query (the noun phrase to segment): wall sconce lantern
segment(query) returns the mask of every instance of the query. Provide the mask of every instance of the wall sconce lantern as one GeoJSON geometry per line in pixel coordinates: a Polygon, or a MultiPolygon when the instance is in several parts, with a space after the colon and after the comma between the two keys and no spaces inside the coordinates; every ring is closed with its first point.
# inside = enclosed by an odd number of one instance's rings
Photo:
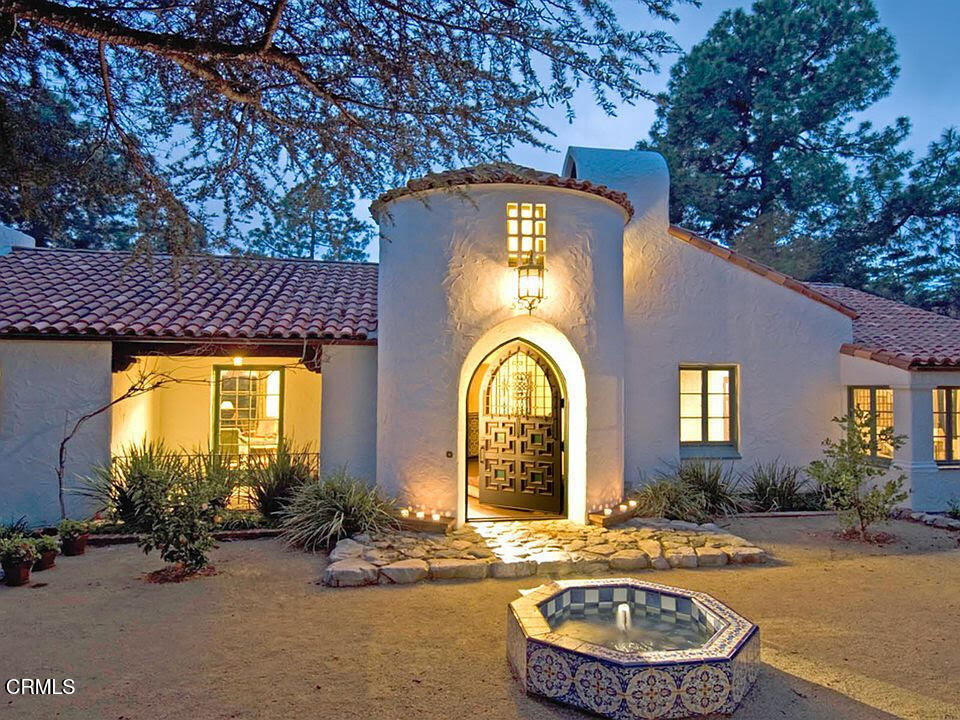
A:
{"type": "Polygon", "coordinates": [[[531,260],[517,268],[517,296],[518,304],[526,309],[530,314],[544,298],[544,267],[531,260]]]}

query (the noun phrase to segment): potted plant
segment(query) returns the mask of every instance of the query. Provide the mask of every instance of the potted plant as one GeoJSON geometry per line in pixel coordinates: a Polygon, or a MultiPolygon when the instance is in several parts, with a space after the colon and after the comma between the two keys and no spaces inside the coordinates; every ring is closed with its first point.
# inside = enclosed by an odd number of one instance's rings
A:
{"type": "Polygon", "coordinates": [[[60,541],[58,536],[44,534],[34,540],[36,552],[38,556],[33,566],[33,571],[42,571],[54,567],[56,555],[58,554],[60,547],[60,541]]]}
{"type": "Polygon", "coordinates": [[[62,551],[65,556],[75,556],[84,554],[87,540],[89,536],[89,528],[88,523],[66,519],[61,521],[58,527],[59,533],[62,543],[62,551]]]}
{"type": "Polygon", "coordinates": [[[20,586],[29,582],[31,568],[37,556],[35,540],[21,536],[14,536],[0,540],[0,563],[3,567],[5,583],[9,586],[20,586]]]}

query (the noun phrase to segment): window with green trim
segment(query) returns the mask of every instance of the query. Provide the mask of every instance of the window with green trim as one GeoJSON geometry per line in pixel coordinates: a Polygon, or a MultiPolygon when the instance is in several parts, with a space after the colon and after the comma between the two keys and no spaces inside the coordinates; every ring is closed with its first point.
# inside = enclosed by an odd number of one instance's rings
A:
{"type": "Polygon", "coordinates": [[[272,455],[276,451],[283,434],[284,378],[284,368],[275,366],[215,366],[214,444],[216,452],[243,460],[250,456],[272,455]]]}
{"type": "Polygon", "coordinates": [[[954,387],[941,387],[933,389],[933,432],[934,458],[937,462],[950,463],[960,463],[960,413],[960,388],[954,387]]]}
{"type": "Polygon", "coordinates": [[[876,459],[889,460],[893,458],[893,449],[890,444],[881,440],[879,436],[885,430],[893,430],[893,389],[886,386],[849,386],[848,391],[848,406],[850,410],[856,409],[870,414],[870,421],[863,431],[864,440],[869,444],[870,456],[876,459]]]}
{"type": "Polygon", "coordinates": [[[737,423],[736,366],[681,366],[679,372],[680,446],[722,446],[733,448],[737,446],[737,423]]]}

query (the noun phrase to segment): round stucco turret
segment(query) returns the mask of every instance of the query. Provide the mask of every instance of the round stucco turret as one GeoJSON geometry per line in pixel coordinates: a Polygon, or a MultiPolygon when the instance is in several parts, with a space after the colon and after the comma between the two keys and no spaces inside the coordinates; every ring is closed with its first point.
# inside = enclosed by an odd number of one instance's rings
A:
{"type": "Polygon", "coordinates": [[[623,228],[632,210],[624,195],[585,182],[516,168],[491,167],[442,174],[384,196],[372,208],[381,230],[379,282],[377,480],[382,489],[408,503],[462,515],[465,504],[464,377],[468,383],[480,360],[500,344],[515,338],[524,339],[551,357],[563,377],[568,392],[567,507],[571,517],[581,521],[589,507],[618,498],[622,490],[623,342],[623,228]],[[509,266],[506,235],[507,203],[543,203],[546,207],[545,299],[531,314],[516,305],[517,270],[509,266]]]}

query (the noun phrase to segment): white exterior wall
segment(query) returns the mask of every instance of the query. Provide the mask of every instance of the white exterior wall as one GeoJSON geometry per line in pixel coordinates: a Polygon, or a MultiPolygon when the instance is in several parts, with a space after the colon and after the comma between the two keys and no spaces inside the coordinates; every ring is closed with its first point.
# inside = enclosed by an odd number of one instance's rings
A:
{"type": "Polygon", "coordinates": [[[909,371],[867,359],[843,355],[841,359],[844,385],[874,385],[891,386],[894,397],[894,433],[907,436],[905,443],[895,454],[891,475],[901,472],[906,474],[905,490],[909,493],[904,505],[916,511],[946,511],[951,500],[960,501],[960,465],[948,466],[939,465],[934,461],[933,442],[933,389],[939,386],[960,386],[960,375],[954,372],[932,371],[909,371]]]}
{"type": "MultiPolygon", "coordinates": [[[[65,434],[64,426],[72,427],[79,416],[105,405],[111,398],[110,366],[112,346],[107,342],[36,340],[6,340],[0,343],[0,521],[5,522],[25,514],[32,524],[49,524],[59,520],[59,511],[56,472],[59,445],[65,434]]],[[[106,412],[87,421],[67,447],[66,484],[73,485],[77,476],[87,474],[92,466],[109,461],[110,413],[106,412]]],[[[82,514],[83,502],[79,496],[67,494],[68,515],[82,514]]]]}
{"type": "Polygon", "coordinates": [[[624,236],[626,363],[626,481],[632,482],[679,458],[678,366],[685,363],[732,364],[738,366],[739,408],[739,466],[777,459],[800,466],[820,455],[820,441],[831,432],[831,418],[842,410],[844,395],[840,379],[840,345],[851,340],[852,320],[844,314],[669,235],[667,205],[669,180],[664,160],[656,153],[570,148],[565,172],[590,180],[627,192],[637,211],[624,236]]]}
{"type": "MultiPolygon", "coordinates": [[[[161,439],[170,450],[205,451],[211,447],[213,426],[214,365],[232,366],[232,357],[197,357],[161,356],[140,358],[127,370],[113,376],[113,397],[117,397],[127,389],[141,371],[155,371],[169,374],[179,381],[138,396],[123,400],[114,407],[110,443],[111,452],[116,455],[122,454],[128,446],[161,439]]],[[[246,365],[273,365],[285,367],[283,432],[285,437],[298,449],[306,445],[311,452],[320,451],[321,403],[322,376],[296,364],[291,358],[277,357],[247,358],[246,365]]]]}
{"type": "Polygon", "coordinates": [[[379,279],[377,481],[384,491],[409,503],[463,515],[462,494],[465,443],[459,442],[458,406],[465,404],[466,386],[461,388],[462,375],[468,384],[473,368],[463,368],[466,357],[478,340],[509,320],[513,337],[549,336],[542,322],[554,329],[576,350],[586,380],[581,423],[586,434],[583,497],[567,501],[581,522],[586,508],[622,494],[622,398],[623,350],[621,237],[625,215],[620,206],[592,194],[556,188],[516,185],[480,185],[393,200],[382,213],[379,279]],[[534,311],[535,322],[513,306],[516,290],[516,270],[506,266],[505,207],[509,201],[547,202],[546,300],[534,311]]]}
{"type": "Polygon", "coordinates": [[[372,481],[376,478],[377,400],[377,347],[357,345],[330,345],[323,348],[322,365],[323,390],[322,401],[323,415],[321,448],[323,465],[327,469],[345,466],[350,474],[372,481]]]}

